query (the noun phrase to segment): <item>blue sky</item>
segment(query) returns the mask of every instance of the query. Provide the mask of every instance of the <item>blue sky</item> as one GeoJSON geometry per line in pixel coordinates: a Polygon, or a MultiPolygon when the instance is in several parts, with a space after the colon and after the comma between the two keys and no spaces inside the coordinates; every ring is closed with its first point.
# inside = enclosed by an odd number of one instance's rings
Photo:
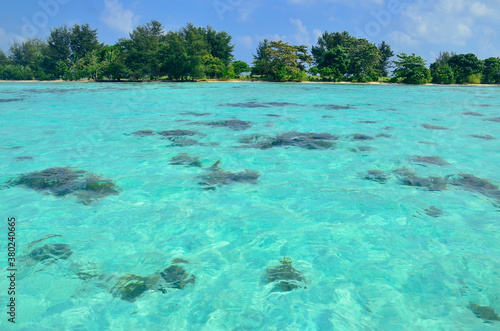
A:
{"type": "Polygon", "coordinates": [[[121,37],[126,37],[134,27],[154,19],[162,22],[167,30],[176,30],[188,22],[201,26],[211,25],[218,30],[225,30],[233,36],[236,58],[250,62],[258,42],[263,39],[281,39],[292,43],[310,45],[315,44],[318,34],[326,30],[331,32],[346,30],[359,37],[365,37],[375,43],[388,42],[396,52],[417,53],[432,62],[439,51],[446,50],[462,53],[472,52],[483,58],[500,55],[500,0],[270,0],[168,0],[158,1],[132,0],[24,0],[22,5],[13,1],[3,1],[0,5],[0,48],[7,50],[13,39],[34,36],[45,38],[51,28],[62,24],[87,23],[98,29],[100,41],[113,44],[121,37]]]}

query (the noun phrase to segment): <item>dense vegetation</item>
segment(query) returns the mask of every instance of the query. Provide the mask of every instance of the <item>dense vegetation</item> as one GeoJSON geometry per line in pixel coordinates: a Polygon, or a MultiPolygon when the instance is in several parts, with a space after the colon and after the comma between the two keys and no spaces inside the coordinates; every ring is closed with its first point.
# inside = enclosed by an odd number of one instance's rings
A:
{"type": "Polygon", "coordinates": [[[378,45],[371,43],[367,40],[354,37],[347,32],[324,32],[311,49],[304,45],[292,45],[288,42],[263,40],[259,44],[251,67],[243,61],[234,61],[232,38],[226,31],[219,32],[210,27],[198,27],[188,24],[177,31],[165,31],[161,23],[154,20],[146,24],[139,26],[125,38],[119,39],[115,45],[109,45],[99,42],[96,29],[92,29],[88,24],[57,27],[51,30],[46,40],[34,38],[14,42],[6,54],[0,49],[0,80],[73,80],[90,79],[98,81],[118,81],[167,80],[182,81],[206,79],[231,79],[239,77],[243,73],[251,73],[249,78],[273,81],[350,81],[355,82],[388,81],[395,83],[418,84],[432,83],[441,84],[485,83],[500,84],[500,58],[492,57],[481,61],[475,54],[459,54],[443,51],[429,67],[423,58],[414,54],[399,53],[395,60],[391,60],[395,54],[385,41],[378,45]]]}

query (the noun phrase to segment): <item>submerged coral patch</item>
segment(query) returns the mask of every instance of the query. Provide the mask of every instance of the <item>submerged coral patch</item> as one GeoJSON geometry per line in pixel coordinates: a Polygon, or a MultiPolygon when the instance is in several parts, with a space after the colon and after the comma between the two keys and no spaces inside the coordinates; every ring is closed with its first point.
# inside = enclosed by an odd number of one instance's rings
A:
{"type": "Polygon", "coordinates": [[[467,190],[479,193],[487,197],[495,199],[500,202],[500,191],[498,186],[485,179],[480,178],[470,174],[460,174],[458,175],[452,175],[445,177],[451,185],[457,186],[467,190]]]}
{"type": "Polygon", "coordinates": [[[428,209],[424,209],[424,210],[427,215],[432,217],[435,218],[442,216],[444,212],[440,209],[436,208],[436,207],[431,205],[428,209]]]}
{"type": "Polygon", "coordinates": [[[17,161],[20,161],[33,160],[33,157],[29,156],[21,156],[13,158],[17,161]]]}
{"type": "Polygon", "coordinates": [[[263,135],[254,135],[238,139],[241,143],[248,144],[250,148],[268,149],[276,147],[297,147],[307,149],[330,149],[335,147],[336,145],[334,141],[338,139],[338,136],[332,135],[328,133],[322,133],[296,132],[294,131],[281,134],[275,137],[271,137],[263,135]]]}
{"type": "Polygon", "coordinates": [[[483,121],[489,121],[493,122],[500,123],[500,117],[495,117],[493,118],[486,119],[483,121]]]}
{"type": "Polygon", "coordinates": [[[242,103],[236,103],[222,104],[218,106],[223,106],[239,108],[266,108],[276,107],[297,106],[302,106],[302,105],[294,103],[284,102],[266,102],[260,103],[252,101],[248,102],[242,103]]]}
{"type": "Polygon", "coordinates": [[[352,134],[351,136],[353,140],[372,140],[375,138],[368,135],[362,134],[355,133],[357,134],[352,134]]]}
{"type": "Polygon", "coordinates": [[[429,124],[422,124],[422,128],[423,127],[427,129],[434,130],[448,130],[450,129],[442,126],[440,126],[429,124]]]}
{"type": "Polygon", "coordinates": [[[486,134],[484,135],[470,135],[471,137],[479,139],[488,140],[496,140],[496,138],[490,135],[486,134]]]}
{"type": "Polygon", "coordinates": [[[154,136],[155,134],[156,133],[152,130],[141,130],[131,133],[131,135],[142,137],[150,136],[154,136]]]}
{"type": "Polygon", "coordinates": [[[476,112],[464,112],[461,114],[465,115],[472,116],[483,116],[483,114],[476,112]]]}
{"type": "Polygon", "coordinates": [[[441,166],[450,165],[447,161],[442,158],[438,156],[425,156],[417,155],[412,158],[413,163],[414,162],[419,163],[423,163],[437,165],[441,166]]]}
{"type": "Polygon", "coordinates": [[[171,144],[167,147],[181,147],[199,145],[204,145],[193,139],[178,139],[180,140],[176,140],[171,144]]]}
{"type": "Polygon", "coordinates": [[[241,172],[234,173],[221,169],[219,165],[221,161],[217,161],[214,165],[206,170],[211,171],[205,175],[197,177],[200,179],[199,185],[205,186],[208,189],[214,189],[218,186],[222,186],[227,185],[234,183],[246,183],[255,184],[257,181],[260,175],[257,171],[253,171],[246,169],[241,172]]]}
{"type": "Polygon", "coordinates": [[[9,99],[0,99],[0,103],[15,102],[22,101],[25,99],[19,98],[11,98],[9,99]]]}
{"type": "Polygon", "coordinates": [[[225,127],[235,131],[246,130],[252,127],[252,123],[248,121],[236,120],[220,120],[222,121],[204,122],[192,122],[188,124],[193,125],[204,125],[214,127],[225,127]]]}
{"type": "Polygon", "coordinates": [[[195,136],[205,136],[205,134],[196,131],[186,130],[168,130],[166,131],[162,131],[158,132],[159,135],[170,138],[178,137],[195,136]]]}
{"type": "Polygon", "coordinates": [[[267,283],[275,283],[276,287],[281,290],[287,292],[296,289],[301,288],[305,288],[305,278],[301,272],[292,267],[292,260],[285,257],[281,262],[280,260],[281,265],[267,269],[267,283]]]}
{"type": "Polygon", "coordinates": [[[403,185],[428,188],[431,191],[437,191],[446,189],[447,183],[442,177],[429,177],[425,178],[416,176],[409,176],[407,177],[402,177],[400,180],[403,185]]]}
{"type": "Polygon", "coordinates": [[[318,104],[314,106],[324,108],[330,110],[340,110],[355,109],[355,108],[349,105],[345,105],[327,104],[318,104]]]}
{"type": "Polygon", "coordinates": [[[55,244],[49,243],[51,244],[45,244],[44,246],[36,248],[27,255],[33,260],[41,262],[49,260],[59,260],[68,259],[73,253],[69,245],[67,244],[55,244]]]}
{"type": "Polygon", "coordinates": [[[360,174],[363,179],[374,181],[381,183],[385,183],[390,179],[390,175],[386,174],[385,172],[380,170],[375,169],[373,170],[368,170],[366,173],[360,174]]]}
{"type": "Polygon", "coordinates": [[[472,302],[469,302],[469,307],[474,314],[479,318],[488,321],[500,321],[500,317],[491,306],[481,306],[472,302]]]}
{"type": "MultiPolygon", "coordinates": [[[[196,277],[186,272],[186,271],[183,267],[174,264],[164,269],[160,274],[160,275],[167,284],[167,287],[172,288],[181,289],[185,288],[189,284],[195,284],[196,277]]],[[[184,263],[186,262],[181,262],[184,263]]]]}
{"type": "Polygon", "coordinates": [[[138,298],[145,292],[150,289],[155,285],[159,278],[160,277],[143,277],[133,274],[126,274],[120,278],[111,291],[114,296],[126,301],[133,302],[138,298]]]}
{"type": "Polygon", "coordinates": [[[83,170],[75,170],[69,167],[57,167],[47,169],[40,171],[23,174],[16,178],[10,179],[7,183],[8,186],[17,186],[32,189],[36,191],[47,192],[55,196],[76,195],[84,204],[88,204],[101,198],[111,195],[119,195],[118,187],[112,181],[83,170]]]}
{"type": "Polygon", "coordinates": [[[190,155],[185,153],[183,153],[176,156],[175,156],[170,159],[170,164],[173,165],[178,165],[190,167],[202,167],[202,162],[201,162],[199,157],[190,155]]]}

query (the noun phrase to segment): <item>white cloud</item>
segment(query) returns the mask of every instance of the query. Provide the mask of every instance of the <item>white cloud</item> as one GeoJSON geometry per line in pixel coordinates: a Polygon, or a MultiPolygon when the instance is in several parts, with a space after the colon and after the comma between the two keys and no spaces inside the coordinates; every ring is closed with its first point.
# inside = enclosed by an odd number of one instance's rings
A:
{"type": "Polygon", "coordinates": [[[400,33],[393,34],[392,38],[411,43],[413,39],[427,43],[443,44],[444,43],[465,46],[470,39],[477,35],[481,35],[480,26],[484,20],[493,19],[500,13],[500,3],[496,0],[484,0],[481,2],[474,2],[463,0],[436,0],[432,2],[428,2],[423,0],[417,0],[412,4],[405,7],[401,14],[401,19],[405,28],[405,36],[400,33]]]}
{"type": "Polygon", "coordinates": [[[254,43],[254,38],[253,38],[250,36],[239,36],[237,37],[236,38],[236,43],[246,49],[253,49],[254,43]]]}
{"type": "Polygon", "coordinates": [[[410,46],[414,46],[418,44],[418,42],[412,38],[412,37],[405,33],[401,31],[394,31],[388,34],[389,40],[393,41],[396,43],[398,43],[410,46]]]}
{"type": "Polygon", "coordinates": [[[310,43],[310,35],[307,29],[303,24],[300,19],[294,19],[290,18],[290,22],[294,25],[298,32],[294,35],[295,41],[299,44],[309,45],[310,43]]]}
{"type": "Polygon", "coordinates": [[[122,3],[117,0],[104,0],[105,9],[101,16],[101,20],[112,29],[125,33],[130,33],[134,28],[137,22],[137,18],[132,10],[124,9],[122,3]]]}

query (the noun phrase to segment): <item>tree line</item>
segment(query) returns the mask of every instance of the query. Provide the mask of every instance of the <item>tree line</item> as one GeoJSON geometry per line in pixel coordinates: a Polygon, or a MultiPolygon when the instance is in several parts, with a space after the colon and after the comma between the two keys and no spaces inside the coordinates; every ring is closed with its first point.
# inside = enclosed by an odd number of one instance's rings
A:
{"type": "Polygon", "coordinates": [[[401,53],[396,55],[385,41],[378,45],[371,43],[365,39],[353,37],[347,32],[324,32],[310,49],[304,45],[293,45],[287,42],[263,40],[258,45],[251,68],[246,62],[234,60],[232,38],[226,31],[217,31],[210,27],[196,27],[189,23],[177,31],[166,31],[160,22],[154,20],[134,29],[127,38],[121,38],[114,46],[99,42],[96,29],[92,29],[88,24],[57,27],[51,30],[46,40],[36,38],[14,41],[7,54],[0,50],[0,80],[71,80],[92,79],[96,81],[118,81],[165,80],[182,81],[206,79],[219,79],[224,80],[237,78],[243,73],[250,73],[249,78],[273,81],[340,81],[363,82],[383,81],[396,83],[417,84],[433,83],[440,84],[487,83],[500,84],[500,58],[496,57],[480,60],[475,54],[458,54],[451,52],[441,52],[435,61],[429,67],[423,58],[414,54],[401,53]]]}

